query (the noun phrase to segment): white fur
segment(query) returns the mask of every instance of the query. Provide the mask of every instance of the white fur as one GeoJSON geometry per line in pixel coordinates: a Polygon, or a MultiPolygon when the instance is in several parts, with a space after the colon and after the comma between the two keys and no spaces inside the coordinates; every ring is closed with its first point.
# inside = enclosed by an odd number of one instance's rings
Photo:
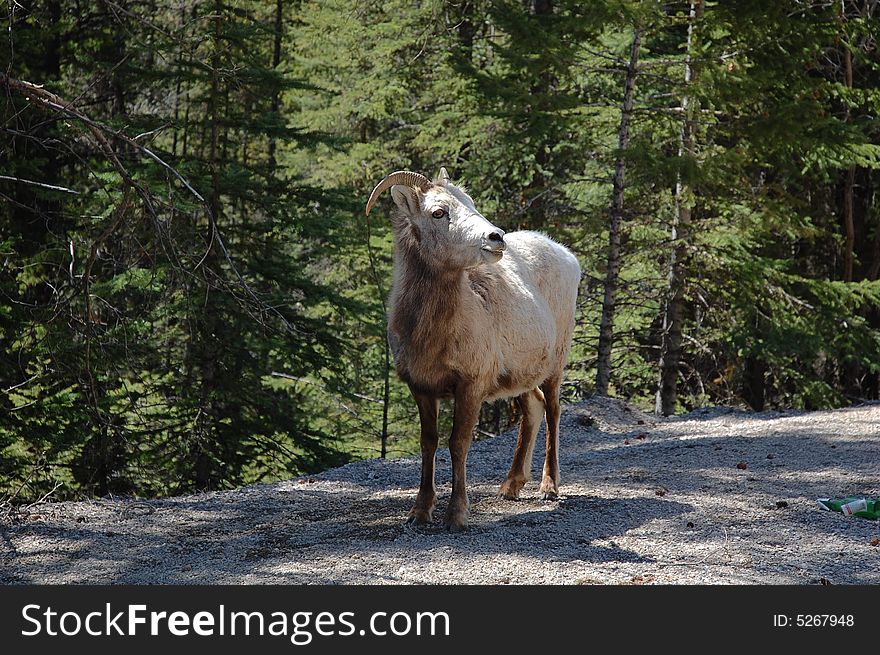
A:
{"type": "Polygon", "coordinates": [[[577,260],[568,249],[540,233],[529,231],[510,232],[503,237],[507,247],[499,261],[486,260],[479,249],[489,232],[500,231],[475,210],[472,200],[450,182],[445,187],[419,195],[421,214],[414,217],[408,204],[403,219],[415,225],[421,237],[417,250],[428,266],[442,272],[443,285],[432,293],[457,295],[455,318],[440,325],[431,321],[431,298],[417,299],[422,313],[415,333],[395,333],[395,313],[400,306],[414,307],[414,302],[401,302],[412,289],[411,272],[401,251],[407,246],[407,234],[399,234],[390,304],[390,336],[395,348],[398,369],[405,378],[430,389],[438,385],[439,369],[454,372],[455,376],[478,386],[485,400],[518,395],[536,387],[554,375],[561,375],[569,352],[574,323],[575,308],[581,272],[577,260]],[[425,334],[432,345],[441,339],[446,343],[437,362],[437,351],[423,352],[412,349],[424,343],[425,334]],[[448,229],[430,214],[437,206],[449,206],[451,214],[448,229]],[[498,381],[503,375],[517,383],[505,389],[498,381]],[[482,295],[473,289],[474,278],[484,280],[482,295]]]}

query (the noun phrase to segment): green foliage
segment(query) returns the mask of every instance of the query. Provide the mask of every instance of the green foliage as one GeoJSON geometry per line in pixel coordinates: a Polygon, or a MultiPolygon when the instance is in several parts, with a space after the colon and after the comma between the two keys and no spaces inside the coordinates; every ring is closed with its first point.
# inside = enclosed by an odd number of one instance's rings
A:
{"type": "MultiPolygon", "coordinates": [[[[61,483],[58,495],[124,493],[151,495],[222,487],[320,469],[346,458],[317,418],[325,400],[275,385],[272,374],[339,376],[344,342],[321,318],[326,305],[350,311],[336,292],[320,283],[314,252],[333,252],[342,204],[331,195],[297,181],[294,172],[277,161],[282,151],[315,148],[321,138],[289,123],[281,112],[284,92],[302,85],[272,65],[274,6],[256,9],[218,2],[193,4],[185,14],[144,15],[141,5],[117,5],[136,16],[121,32],[119,16],[99,10],[64,26],[81,37],[57,48],[57,80],[37,58],[24,60],[19,50],[10,64],[18,78],[39,80],[88,107],[91,118],[130,135],[147,132],[150,151],[175,167],[206,200],[199,200],[154,160],[122,144],[117,155],[140,190],[132,189],[101,152],[89,148],[84,126],[51,124],[62,149],[44,149],[49,161],[36,171],[27,157],[15,157],[12,176],[49,181],[51,171],[80,194],[42,197],[27,187],[13,186],[4,209],[3,236],[13,251],[4,263],[3,389],[5,418],[0,428],[5,491],[19,489],[21,498],[38,496],[61,483]],[[97,75],[98,83],[80,79],[84,70],[97,75]],[[223,241],[214,238],[211,214],[223,241]]],[[[7,105],[6,124],[29,122],[3,145],[10,154],[30,147],[48,113],[7,105]]],[[[39,26],[40,15],[23,15],[15,27],[24,31],[39,26]]]]}
{"type": "MultiPolygon", "coordinates": [[[[858,3],[710,2],[691,20],[691,3],[465,1],[389,2],[189,0],[167,7],[136,0],[81,4],[51,0],[11,9],[0,72],[42,85],[102,125],[124,174],[83,123],[10,91],[3,94],[0,181],[0,498],[35,499],[59,485],[55,495],[166,494],[280,478],[379,453],[384,438],[390,456],[417,452],[418,420],[408,391],[388,369],[384,314],[392,263],[387,197],[365,218],[363,204],[374,183],[391,170],[407,168],[433,175],[442,164],[467,185],[483,214],[506,229],[539,229],[573,247],[585,274],[566,394],[572,400],[593,391],[614,163],[622,154],[627,165],[612,384],[615,393],[652,408],[672,254],[682,245],[683,350],[679,364],[679,410],[714,402],[821,408],[877,396],[880,377],[880,145],[880,71],[873,53],[877,19],[858,3]],[[624,78],[635,28],[643,33],[629,145],[621,154],[618,139],[624,78]],[[694,152],[681,150],[682,120],[694,114],[694,152]],[[110,134],[117,130],[173,167],[193,189],[133,144],[110,134]],[[671,241],[681,205],[691,210],[691,226],[671,241]],[[684,80],[688,55],[695,75],[684,80]]],[[[507,404],[486,410],[480,428],[496,432],[512,418],[507,404]]]]}

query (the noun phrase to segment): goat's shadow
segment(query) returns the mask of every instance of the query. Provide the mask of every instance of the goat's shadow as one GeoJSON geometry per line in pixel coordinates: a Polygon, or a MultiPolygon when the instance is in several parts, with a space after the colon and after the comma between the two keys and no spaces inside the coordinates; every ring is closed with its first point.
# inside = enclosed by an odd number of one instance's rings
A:
{"type": "MultiPolygon", "coordinates": [[[[624,562],[650,562],[651,558],[619,546],[615,539],[655,519],[669,519],[694,511],[690,504],[650,497],[606,498],[589,495],[562,495],[558,501],[545,501],[535,497],[526,497],[518,501],[503,500],[494,495],[472,491],[468,529],[462,533],[450,533],[442,522],[449,496],[439,498],[432,523],[421,526],[413,526],[402,522],[411,501],[403,500],[395,504],[399,514],[385,517],[386,537],[390,540],[410,538],[421,549],[453,548],[457,552],[479,555],[507,554],[537,557],[545,561],[624,562]]],[[[373,542],[369,547],[380,550],[385,546],[380,542],[373,542]]]]}

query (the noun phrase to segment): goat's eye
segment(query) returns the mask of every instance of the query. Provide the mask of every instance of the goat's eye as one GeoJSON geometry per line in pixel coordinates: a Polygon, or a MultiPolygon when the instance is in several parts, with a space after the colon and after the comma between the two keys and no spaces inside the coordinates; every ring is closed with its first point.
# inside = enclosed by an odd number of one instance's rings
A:
{"type": "Polygon", "coordinates": [[[447,213],[446,209],[438,208],[432,212],[432,216],[437,219],[443,218],[447,213]]]}

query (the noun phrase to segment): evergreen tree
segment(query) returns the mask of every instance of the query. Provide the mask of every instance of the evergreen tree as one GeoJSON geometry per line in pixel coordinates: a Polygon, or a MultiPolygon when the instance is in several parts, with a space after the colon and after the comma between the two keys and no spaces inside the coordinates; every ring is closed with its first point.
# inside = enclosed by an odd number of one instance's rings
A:
{"type": "MultiPolygon", "coordinates": [[[[442,164],[468,185],[483,214],[505,229],[541,229],[577,251],[584,274],[566,396],[611,393],[666,415],[713,402],[765,407],[826,407],[878,396],[880,384],[880,142],[875,2],[737,3],[534,0],[389,1],[185,0],[168,7],[151,0],[89,2],[11,3],[0,61],[0,86],[4,91],[0,154],[0,497],[37,498],[59,486],[57,495],[156,494],[230,486],[319,468],[346,458],[417,452],[416,408],[390,366],[384,306],[391,270],[391,233],[382,211],[363,217],[363,202],[376,180],[402,167],[433,175],[442,164]]],[[[509,423],[511,408],[500,403],[485,407],[479,429],[496,433],[509,423]]]]}
{"type": "MultiPolygon", "coordinates": [[[[50,84],[105,129],[80,155],[76,124],[59,128],[58,142],[90,161],[64,178],[82,191],[57,209],[62,219],[40,236],[45,241],[31,252],[16,245],[6,271],[20,282],[9,297],[9,307],[30,306],[29,315],[17,314],[4,335],[4,355],[15,363],[10,380],[27,382],[6,393],[10,416],[2,427],[10,451],[47,464],[30,484],[36,494],[56,480],[65,483],[65,493],[158,492],[222,487],[264,477],[320,468],[338,458],[314,407],[315,395],[296,391],[271,373],[332,375],[342,369],[340,340],[329,330],[324,316],[338,305],[328,288],[315,284],[316,268],[323,265],[315,252],[333,250],[338,203],[326,194],[297,182],[280,160],[287,150],[314,147],[317,138],[292,126],[280,112],[283,94],[298,83],[278,68],[275,5],[250,9],[218,2],[185,6],[181,13],[144,14],[145,6],[106,3],[113,11],[80,17],[55,79],[11,62],[10,73],[50,84]],[[90,85],[75,74],[87,65],[103,83],[90,85]],[[143,135],[137,139],[113,137],[114,128],[124,135],[143,135]]],[[[38,124],[59,119],[46,105],[25,107],[23,114],[38,124]]],[[[39,32],[41,15],[20,16],[27,28],[39,32]]],[[[21,130],[24,142],[45,145],[43,136],[21,130]]]]}

